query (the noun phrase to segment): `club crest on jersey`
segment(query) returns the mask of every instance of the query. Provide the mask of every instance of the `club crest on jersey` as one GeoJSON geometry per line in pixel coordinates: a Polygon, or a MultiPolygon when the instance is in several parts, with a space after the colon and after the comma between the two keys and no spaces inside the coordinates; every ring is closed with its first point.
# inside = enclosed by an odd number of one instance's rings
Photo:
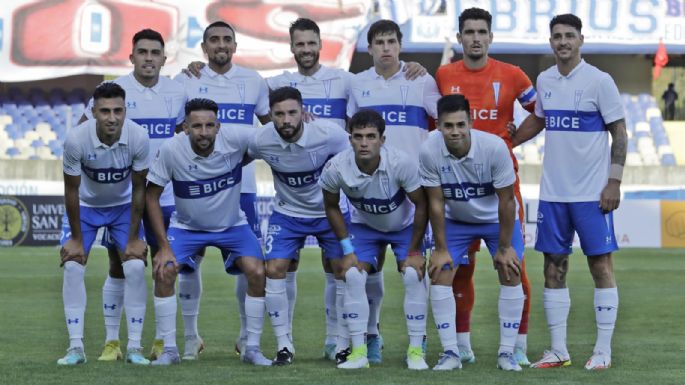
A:
{"type": "Polygon", "coordinates": [[[482,183],[483,175],[483,164],[481,163],[477,163],[479,164],[474,164],[474,167],[479,183],[482,183]]]}
{"type": "Polygon", "coordinates": [[[582,98],[583,90],[575,90],[574,101],[575,112],[578,113],[580,102],[582,98]]]}
{"type": "Polygon", "coordinates": [[[500,82],[493,82],[492,85],[495,103],[495,106],[498,106],[498,102],[500,90],[500,86],[501,86],[500,82]]]}
{"type": "Polygon", "coordinates": [[[199,87],[198,91],[200,94],[204,94],[208,93],[208,87],[199,87]]]}
{"type": "Polygon", "coordinates": [[[236,85],[237,88],[240,96],[241,104],[245,104],[245,84],[244,82],[240,82],[240,83],[236,85]]]}
{"type": "Polygon", "coordinates": [[[408,97],[409,87],[405,85],[404,86],[400,86],[402,101],[402,106],[405,107],[406,107],[408,97]]]}

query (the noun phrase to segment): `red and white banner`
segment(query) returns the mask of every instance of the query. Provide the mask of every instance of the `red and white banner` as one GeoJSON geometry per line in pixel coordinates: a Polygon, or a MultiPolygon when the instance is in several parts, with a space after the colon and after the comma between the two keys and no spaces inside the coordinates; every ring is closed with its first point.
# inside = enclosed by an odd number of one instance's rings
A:
{"type": "Polygon", "coordinates": [[[299,0],[232,0],[195,0],[191,1],[171,0],[16,0],[3,4],[0,14],[0,82],[14,82],[36,80],[82,74],[101,74],[120,75],[131,71],[130,57],[132,36],[141,29],[150,28],[159,32],[165,37],[167,61],[162,74],[175,75],[191,61],[204,59],[200,45],[204,28],[212,22],[222,20],[235,27],[238,50],[233,59],[235,63],[257,70],[267,75],[296,67],[289,46],[289,26],[298,16],[315,20],[321,28],[322,49],[320,60],[324,65],[348,69],[352,57],[358,33],[367,23],[373,0],[320,0],[315,2],[299,0]]]}

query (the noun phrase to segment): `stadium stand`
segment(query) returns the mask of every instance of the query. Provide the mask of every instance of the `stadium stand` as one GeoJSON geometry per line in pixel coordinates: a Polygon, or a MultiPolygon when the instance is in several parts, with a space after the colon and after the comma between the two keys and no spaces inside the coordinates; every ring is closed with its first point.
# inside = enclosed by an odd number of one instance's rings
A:
{"type": "MultiPolygon", "coordinates": [[[[39,89],[31,89],[25,95],[20,89],[10,88],[6,95],[0,95],[0,159],[59,159],[62,155],[62,143],[69,128],[75,125],[83,114],[88,93],[83,89],[78,88],[67,93],[61,89],[53,89],[47,93],[39,89]]],[[[673,166],[685,162],[685,156],[678,156],[683,160],[678,162],[662,118],[661,112],[655,99],[651,95],[645,94],[636,95],[622,94],[629,140],[626,164],[630,166],[673,166]]],[[[537,165],[541,164],[544,147],[544,132],[513,151],[520,164],[537,165]]],[[[515,112],[515,121],[518,125],[529,114],[517,104],[515,112]]],[[[677,144],[684,140],[676,139],[677,144]]]]}

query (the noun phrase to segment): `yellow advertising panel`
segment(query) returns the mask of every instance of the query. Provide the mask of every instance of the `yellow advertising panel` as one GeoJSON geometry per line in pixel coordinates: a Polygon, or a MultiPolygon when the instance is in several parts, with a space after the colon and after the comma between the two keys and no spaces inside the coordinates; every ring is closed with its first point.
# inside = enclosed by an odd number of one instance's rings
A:
{"type": "Polygon", "coordinates": [[[667,248],[685,248],[685,201],[661,201],[661,227],[662,247],[667,248]]]}

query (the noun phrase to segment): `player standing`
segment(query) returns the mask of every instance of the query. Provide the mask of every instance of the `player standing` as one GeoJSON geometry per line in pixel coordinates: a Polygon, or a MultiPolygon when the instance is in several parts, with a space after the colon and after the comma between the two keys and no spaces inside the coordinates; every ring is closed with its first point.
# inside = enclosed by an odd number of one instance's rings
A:
{"type": "Polygon", "coordinates": [[[545,145],[535,248],[544,254],[545,288],[543,294],[543,302],[551,339],[551,348],[531,367],[542,368],[569,366],[571,361],[566,344],[567,321],[570,308],[570,295],[565,281],[569,266],[568,261],[575,230],[578,236],[595,284],[594,303],[597,327],[597,338],[593,353],[584,367],[589,370],[606,369],[611,366],[611,341],[617,316],[618,292],[613,271],[612,252],[618,249],[613,227],[613,212],[620,204],[620,186],[626,157],[627,137],[622,104],[616,84],[608,74],[585,62],[581,57],[581,48],[584,41],[581,19],[571,14],[556,15],[550,22],[550,44],[557,63],[539,75],[537,81],[537,88],[542,98],[537,102],[534,115],[528,116],[514,136],[514,146],[523,143],[545,128],[545,145]],[[609,149],[608,134],[613,138],[609,149]]]}
{"type": "MultiPolygon", "coordinates": [[[[513,121],[514,104],[517,100],[525,109],[532,113],[535,105],[536,93],[529,78],[519,67],[493,59],[488,56],[488,50],[493,38],[491,29],[492,17],[490,13],[480,8],[470,8],[463,11],[459,17],[459,31],[457,38],[463,49],[464,54],[462,60],[439,67],[436,73],[436,80],[442,95],[463,94],[471,105],[473,128],[500,136],[507,143],[515,169],[518,173],[518,163],[512,151],[511,138],[508,132],[507,124],[513,121]]],[[[475,298],[473,279],[476,261],[475,256],[480,247],[480,242],[476,241],[469,249],[469,263],[458,266],[453,283],[453,290],[457,304],[456,328],[460,354],[462,362],[476,362],[470,341],[470,320],[475,298]]],[[[521,280],[526,298],[514,355],[520,365],[530,365],[526,355],[528,322],[530,306],[530,286],[525,269],[525,261],[521,263],[522,270],[521,280]]],[[[517,175],[514,190],[518,205],[518,217],[523,227],[524,213],[519,180],[517,175]]]]}
{"type": "Polygon", "coordinates": [[[186,117],[184,124],[185,135],[178,135],[163,145],[152,165],[148,178],[149,183],[146,198],[150,220],[157,238],[160,242],[160,250],[154,260],[155,297],[154,301],[160,332],[164,341],[164,351],[152,365],[167,365],[179,363],[180,359],[176,345],[175,329],[177,304],[174,289],[177,267],[181,275],[191,272],[197,267],[196,255],[198,251],[208,246],[215,246],[231,256],[225,259],[225,270],[231,274],[244,273],[249,283],[245,303],[247,322],[247,342],[242,361],[262,366],[270,366],[271,362],[261,354],[260,343],[264,314],[264,262],[259,242],[248,224],[240,207],[240,186],[242,182],[243,164],[251,134],[231,127],[221,129],[217,116],[219,108],[215,102],[207,99],[192,99],[185,106],[186,117]],[[176,207],[167,235],[165,230],[159,198],[166,184],[172,182],[176,207]]]}
{"type": "Polygon", "coordinates": [[[93,95],[92,120],[87,121],[74,128],[65,139],[63,162],[67,219],[62,232],[60,256],[64,271],[63,292],[64,308],[70,344],[67,354],[57,361],[59,365],[73,365],[87,362],[83,346],[84,319],[86,303],[86,292],[84,280],[85,265],[98,230],[102,226],[109,230],[120,255],[125,276],[123,287],[123,302],[128,323],[128,337],[127,362],[145,365],[150,362],[142,356],[141,338],[146,307],[147,292],[145,274],[146,247],[139,230],[145,204],[145,178],[149,163],[149,139],[144,128],[126,119],[125,92],[119,85],[109,82],[97,87],[93,95]]]}
{"type": "MultiPolygon", "coordinates": [[[[201,69],[201,78],[179,74],[175,79],[183,84],[189,98],[208,98],[218,103],[219,111],[217,117],[220,122],[231,129],[243,131],[251,134],[255,133],[255,115],[261,123],[269,122],[268,89],[264,80],[257,72],[231,63],[232,57],[237,48],[237,44],[234,29],[225,22],[218,21],[208,25],[203,34],[202,50],[207,55],[208,65],[201,69]]],[[[184,318],[197,335],[197,320],[202,289],[201,284],[200,270],[196,269],[193,273],[180,276],[178,284],[186,287],[181,302],[184,318]]],[[[255,164],[245,165],[241,194],[241,208],[247,217],[248,222],[258,238],[262,238],[256,211],[256,191],[255,164]]],[[[244,345],[247,337],[244,303],[247,284],[244,276],[238,275],[236,279],[236,292],[241,322],[241,328],[238,346],[244,345]]],[[[193,331],[187,328],[186,333],[193,331]]]]}
{"type": "Polygon", "coordinates": [[[500,322],[500,343],[497,362],[499,368],[508,371],[522,371],[513,356],[513,352],[524,302],[524,295],[519,275],[524,246],[521,226],[516,217],[517,213],[513,187],[516,177],[511,158],[507,146],[500,137],[477,130],[472,130],[471,113],[468,100],[462,95],[447,95],[438,100],[438,131],[433,132],[421,147],[420,160],[421,177],[428,197],[429,213],[436,247],[430,257],[429,272],[432,282],[430,293],[433,314],[444,351],[434,370],[448,370],[461,368],[456,331],[453,324],[456,314],[456,306],[451,287],[456,270],[455,265],[468,263],[467,249],[474,240],[484,240],[493,258],[494,267],[498,271],[500,286],[498,306],[500,322]]]}
{"type": "MultiPolygon", "coordinates": [[[[368,50],[373,59],[374,66],[354,76],[351,85],[346,115],[351,116],[362,108],[370,108],[380,113],[387,125],[386,137],[387,144],[409,155],[411,159],[418,160],[418,148],[428,134],[429,122],[430,117],[436,118],[436,103],[440,96],[435,80],[427,74],[412,80],[406,79],[402,71],[406,64],[399,60],[402,34],[397,24],[389,20],[379,20],[371,25],[367,34],[368,50]]],[[[384,249],[379,251],[379,263],[368,277],[367,284],[368,295],[371,308],[368,327],[369,362],[381,362],[382,338],[379,333],[378,326],[383,295],[383,280],[382,267],[385,253],[384,249]]]]}
{"type": "Polygon", "coordinates": [[[352,350],[346,361],[339,364],[337,368],[354,369],[368,367],[367,346],[363,338],[368,326],[369,306],[366,293],[367,274],[376,268],[379,250],[384,250],[390,243],[397,258],[398,271],[402,273],[405,286],[404,308],[409,338],[409,347],[407,353],[407,364],[410,369],[422,370],[428,368],[422,350],[422,343],[426,330],[426,286],[422,283],[424,260],[421,247],[427,221],[425,197],[421,186],[416,162],[401,151],[384,146],[385,122],[379,113],[368,109],[354,114],[349,122],[351,148],[334,157],[325,168],[319,183],[323,190],[326,215],[343,249],[342,269],[341,273],[345,279],[344,311],[352,342],[352,350]],[[339,206],[340,190],[344,192],[353,206],[351,225],[347,225],[339,206]]]}

